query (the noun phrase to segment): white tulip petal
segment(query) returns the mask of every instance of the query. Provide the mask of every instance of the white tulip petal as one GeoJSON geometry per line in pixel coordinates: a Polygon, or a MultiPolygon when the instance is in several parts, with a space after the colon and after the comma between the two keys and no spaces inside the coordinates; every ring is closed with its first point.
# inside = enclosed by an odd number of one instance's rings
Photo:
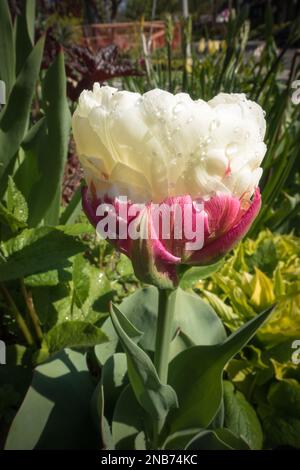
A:
{"type": "Polygon", "coordinates": [[[266,125],[263,111],[259,105],[247,99],[244,94],[231,94],[221,93],[208,102],[201,100],[193,101],[187,93],[172,94],[164,90],[154,89],[142,95],[95,84],[92,91],[85,91],[81,94],[78,107],[73,116],[73,130],[80,160],[85,168],[88,181],[93,181],[98,192],[105,191],[110,194],[115,194],[119,191],[134,199],[159,201],[167,197],[188,194],[194,197],[208,198],[217,192],[229,193],[239,197],[251,194],[258,183],[262,172],[260,165],[266,151],[264,140],[266,125]]]}

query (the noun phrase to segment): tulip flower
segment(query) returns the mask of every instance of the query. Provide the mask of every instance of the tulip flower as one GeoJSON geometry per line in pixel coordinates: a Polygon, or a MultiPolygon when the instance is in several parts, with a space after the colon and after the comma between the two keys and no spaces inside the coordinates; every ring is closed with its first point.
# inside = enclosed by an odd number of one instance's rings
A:
{"type": "Polygon", "coordinates": [[[86,186],[83,190],[83,208],[92,224],[98,227],[113,207],[116,217],[116,225],[110,241],[132,260],[136,275],[140,280],[152,283],[161,288],[172,288],[177,282],[176,267],[181,264],[194,265],[206,265],[215,262],[227,253],[247,232],[260,209],[261,201],[258,183],[262,173],[261,163],[266,151],[264,140],[266,125],[263,111],[259,105],[247,99],[244,94],[231,94],[221,93],[207,102],[200,99],[193,101],[187,93],[172,94],[157,88],[142,95],[105,86],[101,87],[96,83],[92,91],[83,91],[73,118],[73,130],[79,157],[85,172],[86,186]],[[163,236],[162,225],[167,217],[169,224],[168,236],[163,236]],[[96,211],[101,204],[107,205],[106,211],[96,211]],[[188,237],[185,229],[189,223],[192,236],[188,237]],[[201,230],[200,245],[195,249],[198,234],[201,230]],[[183,210],[186,206],[190,209],[188,216],[183,210]],[[132,228],[138,234],[131,237],[132,228]]]}

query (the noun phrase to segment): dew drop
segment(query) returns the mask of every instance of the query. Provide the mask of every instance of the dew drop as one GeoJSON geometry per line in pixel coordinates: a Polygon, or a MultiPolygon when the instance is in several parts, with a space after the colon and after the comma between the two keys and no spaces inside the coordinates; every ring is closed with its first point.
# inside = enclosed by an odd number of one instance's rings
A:
{"type": "Polygon", "coordinates": [[[184,106],[185,107],[183,102],[179,102],[174,106],[173,110],[173,114],[175,114],[176,115],[184,110],[184,106]]]}
{"type": "Polygon", "coordinates": [[[225,152],[227,157],[230,157],[236,154],[238,150],[238,148],[236,144],[235,143],[231,143],[227,145],[226,148],[225,152]]]}
{"type": "Polygon", "coordinates": [[[240,134],[241,132],[241,128],[240,127],[236,127],[234,130],[235,135],[236,134],[240,134]]]}
{"type": "Polygon", "coordinates": [[[209,128],[210,132],[212,132],[220,126],[220,121],[216,119],[215,119],[211,121],[209,128]]]}
{"type": "Polygon", "coordinates": [[[191,116],[190,116],[187,121],[187,124],[191,123],[193,121],[193,117],[191,116]]]}

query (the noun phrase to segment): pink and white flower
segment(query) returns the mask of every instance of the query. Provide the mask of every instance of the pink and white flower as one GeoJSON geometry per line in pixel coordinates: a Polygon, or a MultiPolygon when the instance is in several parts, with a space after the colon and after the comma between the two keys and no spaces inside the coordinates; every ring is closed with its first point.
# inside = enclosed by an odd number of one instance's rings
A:
{"type": "Polygon", "coordinates": [[[221,93],[208,102],[201,100],[194,101],[185,93],[172,94],[158,89],[151,90],[143,95],[115,89],[107,86],[103,87],[96,83],[92,91],[83,91],[73,118],[73,130],[79,156],[84,169],[87,186],[83,191],[83,207],[90,221],[96,226],[101,219],[96,213],[98,205],[104,202],[112,204],[118,215],[124,195],[128,199],[126,210],[138,203],[144,204],[143,209],[127,219],[126,223],[136,224],[141,233],[146,230],[153,229],[154,208],[158,202],[168,207],[191,205],[191,224],[195,228],[197,220],[201,219],[204,232],[204,245],[197,251],[189,249],[188,241],[184,236],[180,239],[174,236],[176,227],[185,221],[175,212],[171,213],[170,236],[166,240],[156,228],[157,235],[154,240],[146,237],[111,240],[115,245],[132,259],[136,274],[142,280],[169,287],[176,282],[176,264],[200,265],[212,263],[229,251],[245,234],[259,211],[261,202],[258,184],[262,171],[260,165],[266,151],[264,140],[266,125],[263,111],[259,105],[246,99],[245,95],[221,93]],[[202,208],[199,212],[194,203],[202,203],[202,208]]]}

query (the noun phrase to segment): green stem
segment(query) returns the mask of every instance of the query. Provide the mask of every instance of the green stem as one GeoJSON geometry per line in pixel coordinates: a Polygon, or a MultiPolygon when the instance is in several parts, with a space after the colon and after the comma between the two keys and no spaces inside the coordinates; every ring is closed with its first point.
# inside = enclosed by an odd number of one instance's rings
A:
{"type": "Polygon", "coordinates": [[[24,319],[18,309],[15,303],[6,287],[2,284],[1,283],[0,288],[2,294],[15,318],[17,324],[25,339],[29,346],[32,346],[34,343],[34,341],[30,331],[24,319]]]}
{"type": "Polygon", "coordinates": [[[157,324],[156,339],[154,362],[158,375],[162,383],[165,384],[167,383],[168,372],[169,352],[170,345],[172,333],[172,323],[173,319],[172,312],[167,310],[168,300],[169,295],[171,291],[163,290],[159,290],[159,303],[157,324]]]}
{"type": "MultiPolygon", "coordinates": [[[[171,291],[159,289],[159,299],[158,314],[156,334],[156,339],[154,359],[154,364],[161,382],[167,385],[169,358],[169,352],[172,335],[172,329],[173,315],[171,309],[168,310],[168,299],[171,291]]],[[[157,449],[158,447],[159,434],[163,428],[164,422],[159,420],[153,422],[153,449],[157,449]]]]}
{"type": "Polygon", "coordinates": [[[40,343],[42,342],[43,338],[43,333],[40,324],[39,318],[36,312],[33,301],[31,292],[28,292],[23,277],[21,280],[21,290],[26,304],[27,310],[32,322],[35,332],[37,338],[40,343]]]}

